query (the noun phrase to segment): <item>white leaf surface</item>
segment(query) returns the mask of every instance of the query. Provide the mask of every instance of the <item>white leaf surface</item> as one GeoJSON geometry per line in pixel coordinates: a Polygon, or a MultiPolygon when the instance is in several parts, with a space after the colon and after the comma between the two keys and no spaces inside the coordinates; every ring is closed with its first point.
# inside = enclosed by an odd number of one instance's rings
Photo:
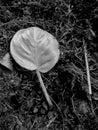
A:
{"type": "Polygon", "coordinates": [[[47,72],[54,67],[57,62],[58,61],[60,52],[59,51],[59,45],[57,41],[54,36],[53,36],[49,33],[37,27],[32,27],[28,28],[20,30],[17,32],[16,33],[11,41],[10,48],[11,54],[12,56],[19,65],[27,69],[32,71],[33,70],[37,70],[43,73],[45,73],[47,72]]]}

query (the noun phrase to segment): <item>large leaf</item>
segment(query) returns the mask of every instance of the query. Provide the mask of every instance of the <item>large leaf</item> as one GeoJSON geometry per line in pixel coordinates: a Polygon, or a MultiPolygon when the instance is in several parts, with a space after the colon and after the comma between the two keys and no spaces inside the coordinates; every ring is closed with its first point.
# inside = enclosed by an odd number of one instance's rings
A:
{"type": "Polygon", "coordinates": [[[36,70],[37,75],[43,92],[50,106],[52,105],[51,99],[50,98],[48,94],[42,79],[40,73],[40,72],[44,73],[47,72],[54,67],[57,62],[59,58],[59,54],[60,54],[59,50],[58,46],[59,47],[58,43],[54,36],[53,36],[49,33],[37,27],[31,27],[29,28],[20,30],[17,32],[16,33],[11,41],[10,49],[11,53],[12,56],[17,63],[21,66],[27,69],[33,71],[31,70],[36,70]]]}
{"type": "Polygon", "coordinates": [[[33,70],[37,70],[43,73],[45,73],[47,72],[54,67],[57,62],[59,58],[59,54],[60,54],[58,47],[59,46],[57,41],[54,36],[53,36],[49,33],[37,27],[31,27],[29,28],[28,28],[20,30],[17,32],[16,33],[11,41],[10,49],[11,51],[12,56],[19,65],[27,69],[32,71],[33,70]]]}

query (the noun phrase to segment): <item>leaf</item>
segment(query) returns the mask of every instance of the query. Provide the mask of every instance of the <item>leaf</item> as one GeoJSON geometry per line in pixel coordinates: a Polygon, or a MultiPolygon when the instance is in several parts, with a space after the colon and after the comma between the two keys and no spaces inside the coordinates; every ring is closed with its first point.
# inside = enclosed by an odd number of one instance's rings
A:
{"type": "Polygon", "coordinates": [[[54,67],[57,62],[59,58],[59,54],[60,54],[58,47],[58,43],[56,39],[49,33],[37,27],[31,27],[29,28],[20,30],[17,32],[16,33],[11,41],[10,50],[13,57],[18,64],[23,67],[27,69],[33,71],[31,70],[36,70],[36,69],[43,73],[45,73],[47,72],[54,67]]]}
{"type": "Polygon", "coordinates": [[[32,71],[35,70],[36,70],[37,75],[43,92],[46,98],[46,99],[50,106],[52,105],[52,103],[46,89],[42,79],[41,76],[40,72],[45,73],[47,72],[54,67],[57,62],[58,61],[60,52],[58,48],[59,46],[58,42],[57,41],[54,36],[53,36],[49,33],[37,27],[31,27],[29,28],[20,30],[17,32],[16,33],[11,41],[10,49],[11,53],[11,54],[14,59],[20,66],[32,71]]]}
{"type": "Polygon", "coordinates": [[[0,64],[7,68],[8,69],[12,71],[13,71],[12,62],[11,64],[10,55],[9,53],[6,53],[4,57],[0,60],[0,64]]]}

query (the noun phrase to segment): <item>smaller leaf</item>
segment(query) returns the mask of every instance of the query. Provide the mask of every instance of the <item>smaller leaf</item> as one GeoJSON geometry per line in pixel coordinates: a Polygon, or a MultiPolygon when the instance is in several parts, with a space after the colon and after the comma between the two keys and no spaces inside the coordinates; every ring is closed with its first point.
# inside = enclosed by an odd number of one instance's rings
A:
{"type": "Polygon", "coordinates": [[[10,55],[9,53],[6,53],[4,57],[0,60],[0,64],[7,68],[8,69],[12,71],[13,71],[12,62],[11,64],[10,55]]]}

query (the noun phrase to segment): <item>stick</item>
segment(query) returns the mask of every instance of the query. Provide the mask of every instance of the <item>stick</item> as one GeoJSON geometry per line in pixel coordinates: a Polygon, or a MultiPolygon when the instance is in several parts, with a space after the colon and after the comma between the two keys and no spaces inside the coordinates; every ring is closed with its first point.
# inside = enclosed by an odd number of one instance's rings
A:
{"type": "Polygon", "coordinates": [[[86,66],[87,78],[89,90],[89,94],[92,95],[91,82],[90,77],[90,73],[88,61],[87,52],[86,46],[83,41],[84,47],[84,49],[85,61],[86,66]]]}
{"type": "Polygon", "coordinates": [[[37,75],[41,86],[43,92],[47,101],[50,107],[51,106],[53,105],[47,91],[42,79],[41,76],[40,72],[37,70],[36,71],[37,75]]]}

